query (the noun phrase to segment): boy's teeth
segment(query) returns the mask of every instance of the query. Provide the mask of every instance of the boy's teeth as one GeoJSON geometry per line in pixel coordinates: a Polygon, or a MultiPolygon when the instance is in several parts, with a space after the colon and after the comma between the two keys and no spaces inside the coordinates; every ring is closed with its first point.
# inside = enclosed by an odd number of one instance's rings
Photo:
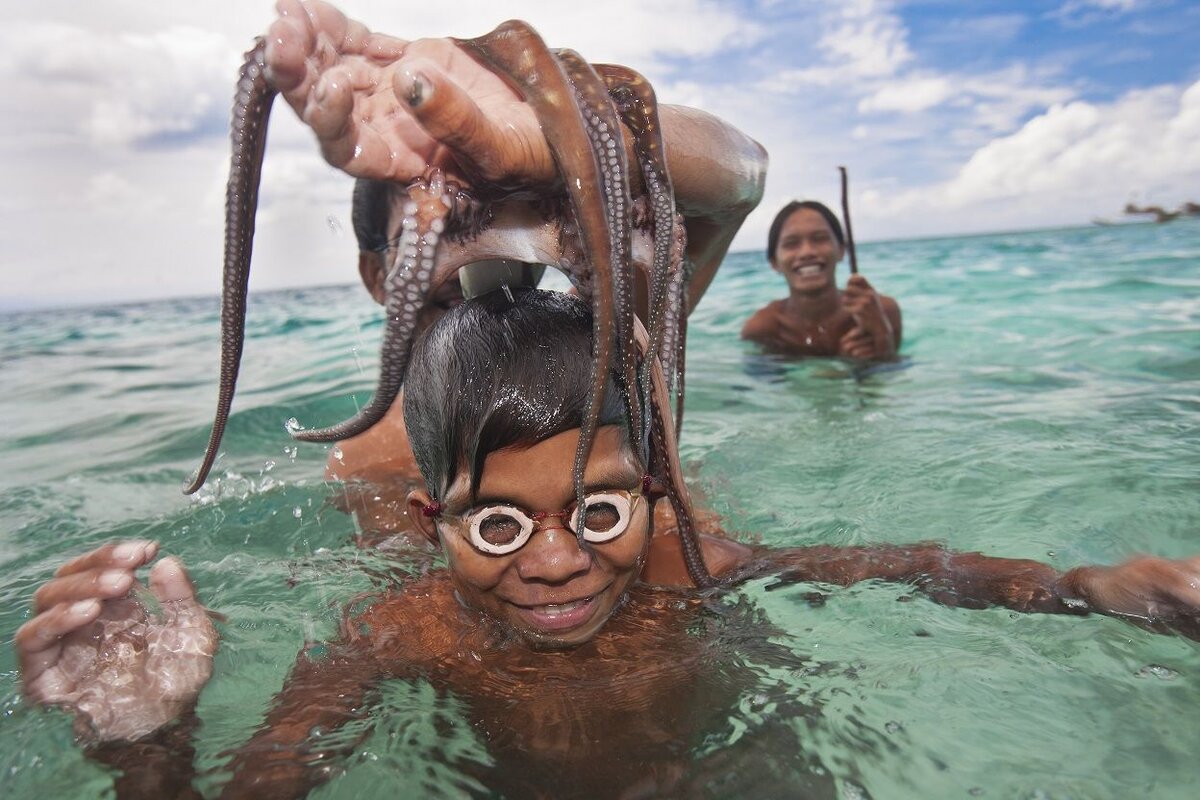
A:
{"type": "Polygon", "coordinates": [[[819,273],[821,269],[820,265],[809,265],[807,266],[803,266],[799,268],[799,275],[810,275],[819,273]]]}
{"type": "Polygon", "coordinates": [[[569,612],[578,608],[586,603],[590,598],[583,599],[563,604],[548,604],[540,607],[539,609],[542,613],[549,614],[561,614],[569,612]]]}

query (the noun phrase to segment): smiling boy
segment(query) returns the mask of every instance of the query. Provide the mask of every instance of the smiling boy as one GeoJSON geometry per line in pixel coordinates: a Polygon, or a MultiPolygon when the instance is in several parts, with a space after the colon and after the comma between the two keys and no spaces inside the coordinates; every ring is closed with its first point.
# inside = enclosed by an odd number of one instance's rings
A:
{"type": "MultiPolygon", "coordinates": [[[[232,758],[224,796],[295,797],[336,774],[339,757],[354,749],[360,735],[331,735],[377,718],[368,711],[387,682],[430,683],[441,696],[456,698],[498,767],[480,767],[487,789],[514,796],[579,794],[687,796],[694,744],[739,697],[741,657],[713,628],[724,611],[717,594],[694,591],[683,567],[677,535],[660,529],[654,513],[663,485],[627,444],[622,401],[611,375],[597,437],[584,471],[589,513],[576,515],[571,467],[591,380],[592,316],[583,300],[554,292],[520,291],[477,298],[451,308],[415,345],[406,381],[403,415],[423,484],[402,500],[420,536],[439,549],[446,564],[353,604],[336,641],[304,650],[259,730],[232,758]]],[[[91,751],[125,769],[117,792],[154,796],[187,794],[193,769],[184,719],[210,676],[217,635],[182,565],[170,556],[153,564],[148,583],[163,612],[152,617],[135,599],[136,572],[158,556],[156,543],[139,541],[105,545],[63,566],[34,594],[34,616],[15,635],[26,695],[36,703],[61,705],[74,712],[83,739],[109,743],[91,751]]],[[[937,545],[765,549],[732,542],[712,529],[700,539],[705,566],[726,588],[756,574],[842,585],[870,579],[906,582],[946,605],[998,605],[1024,611],[1120,614],[1148,623],[1195,626],[1200,601],[1200,562],[1140,558],[1112,568],[1086,567],[1063,574],[1037,562],[952,553],[937,545]]],[[[746,211],[746,194],[719,180],[710,198],[725,214],[693,216],[700,265],[710,276],[746,211]]],[[[728,627],[731,635],[769,649],[770,627],[742,617],[728,627]]],[[[330,25],[329,7],[285,2],[280,7],[330,25]]],[[[305,98],[316,82],[307,72],[293,105],[315,114],[305,98]]],[[[726,133],[713,123],[706,143],[728,142],[726,133]]],[[[754,167],[748,197],[762,186],[754,167]]],[[[669,408],[657,383],[658,407],[669,408]]]]}
{"type": "Polygon", "coordinates": [[[749,318],[742,329],[741,337],[759,344],[773,353],[802,356],[841,356],[859,359],[892,360],[897,354],[902,334],[900,307],[893,298],[878,293],[861,274],[850,275],[844,290],[838,291],[835,268],[845,255],[845,240],[839,220],[824,204],[810,200],[789,202],[777,215],[769,229],[767,255],[772,268],[786,279],[790,296],[771,302],[749,318]]]}
{"type": "MultiPolygon", "coordinates": [[[[486,770],[489,779],[556,794],[603,780],[615,790],[649,780],[666,793],[688,772],[688,743],[706,724],[689,711],[721,651],[718,641],[689,633],[714,607],[715,595],[691,591],[683,574],[674,587],[649,585],[645,568],[655,539],[653,509],[661,487],[627,446],[619,396],[610,375],[601,428],[585,471],[589,511],[581,520],[575,512],[571,466],[590,379],[591,311],[580,299],[559,293],[526,290],[474,299],[452,309],[416,344],[404,411],[425,488],[411,493],[407,507],[421,533],[441,550],[446,565],[353,605],[338,640],[303,652],[261,729],[232,759],[228,796],[299,796],[334,773],[328,768],[358,740],[328,734],[364,717],[384,682],[423,680],[463,701],[503,774],[486,770]],[[618,697],[609,688],[636,665],[641,676],[618,697]],[[617,750],[641,753],[623,766],[603,758],[617,750]],[[554,685],[573,687],[566,694],[541,690],[554,685]]],[[[135,582],[134,572],[157,554],[150,542],[102,547],[66,566],[36,594],[36,615],[16,636],[27,693],[34,701],[71,707],[88,739],[129,740],[170,736],[169,722],[187,709],[209,676],[216,636],[180,564],[165,558],[151,572],[151,586],[166,613],[155,619],[125,597],[135,582]]],[[[705,534],[701,540],[707,567],[727,588],[748,577],[774,573],[784,580],[846,585],[868,579],[905,582],[941,603],[976,608],[995,604],[1026,612],[1115,614],[1197,633],[1200,609],[1200,560],[1135,559],[1115,567],[1085,567],[1062,574],[1039,562],[951,552],[932,542],[908,546],[755,548],[705,534]]],[[[167,757],[130,770],[187,775],[191,760],[177,744],[167,757]]],[[[659,547],[678,545],[660,535],[659,547]]]]}

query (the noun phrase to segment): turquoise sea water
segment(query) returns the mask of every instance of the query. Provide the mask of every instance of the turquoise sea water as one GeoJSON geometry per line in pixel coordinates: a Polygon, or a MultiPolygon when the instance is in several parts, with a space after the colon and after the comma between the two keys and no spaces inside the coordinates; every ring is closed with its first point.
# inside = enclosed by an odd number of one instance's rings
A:
{"type": "MultiPolygon", "coordinates": [[[[784,288],[755,252],[731,256],[691,321],[683,456],[692,483],[738,535],[775,545],[940,540],[957,549],[1044,560],[1062,569],[1146,552],[1178,557],[1200,552],[1200,223],[1175,223],[872,244],[859,248],[862,272],[905,310],[904,363],[858,375],[837,361],[786,362],[759,354],[736,338],[743,319],[784,288]]],[[[217,299],[0,315],[0,419],[0,632],[7,644],[27,616],[30,593],[66,558],[109,539],[150,536],[188,563],[208,605],[226,615],[214,678],[201,698],[197,756],[207,770],[254,730],[303,642],[333,635],[342,601],[371,588],[397,557],[355,549],[353,522],[328,504],[337,489],[320,481],[326,448],[292,443],[283,428],[290,416],[312,425],[343,419],[372,387],[381,319],[357,286],[270,294],[253,297],[240,392],[214,481],[195,499],[179,494],[207,439],[216,381],[217,299]]],[[[1191,798],[1200,795],[1200,645],[1099,617],[1073,618],[942,608],[895,585],[869,583],[843,589],[802,584],[774,589],[762,579],[720,601],[770,621],[786,658],[761,658],[758,648],[726,635],[727,657],[755,677],[697,733],[692,755],[726,751],[727,782],[714,795],[792,796],[807,779],[764,784],[745,774],[767,760],[778,774],[818,776],[843,798],[1191,798]]],[[[486,738],[468,729],[461,705],[421,684],[388,690],[375,729],[319,797],[463,796],[486,793],[462,765],[486,762],[486,738]]],[[[10,645],[0,655],[0,784],[6,797],[95,797],[111,790],[111,778],[74,746],[67,716],[24,706],[10,645]]],[[[220,785],[215,772],[201,781],[207,792],[220,785]]],[[[583,786],[580,792],[605,797],[604,786],[583,786]]]]}

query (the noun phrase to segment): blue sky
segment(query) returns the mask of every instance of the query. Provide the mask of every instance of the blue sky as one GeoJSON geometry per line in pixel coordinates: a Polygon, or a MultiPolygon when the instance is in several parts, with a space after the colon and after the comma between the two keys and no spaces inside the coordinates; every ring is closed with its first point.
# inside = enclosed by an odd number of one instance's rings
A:
{"type": "MultiPolygon", "coordinates": [[[[1065,0],[1019,3],[930,0],[742,0],[613,0],[592,4],[491,0],[447,0],[426,6],[389,0],[352,0],[338,5],[374,29],[409,38],[432,35],[477,36],[508,17],[526,18],[552,45],[573,47],[591,60],[627,63],[650,77],[663,101],[704,107],[762,141],[772,156],[766,198],[735,240],[734,249],[759,249],[774,210],[796,196],[837,201],[836,164],[850,167],[856,233],[864,241],[1085,224],[1095,217],[1116,217],[1128,199],[1171,206],[1200,196],[1200,3],[1181,0],[1065,0]]],[[[270,1],[244,0],[149,4],[137,0],[2,2],[6,24],[0,31],[0,162],[8,191],[0,194],[0,309],[218,292],[229,104],[239,55],[274,16],[270,1]]],[[[251,287],[259,289],[353,281],[355,254],[349,223],[350,180],[322,163],[310,136],[281,104],[272,118],[251,287]]]]}

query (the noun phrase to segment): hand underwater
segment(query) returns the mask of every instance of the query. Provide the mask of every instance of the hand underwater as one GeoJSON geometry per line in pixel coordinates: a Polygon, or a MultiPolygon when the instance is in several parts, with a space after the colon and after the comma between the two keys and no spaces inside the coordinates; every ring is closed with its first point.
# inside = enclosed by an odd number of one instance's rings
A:
{"type": "Polygon", "coordinates": [[[218,635],[204,608],[197,601],[192,583],[180,562],[170,557],[160,560],[149,572],[149,592],[161,607],[152,616],[137,595],[147,591],[135,578],[135,570],[149,563],[157,553],[157,544],[147,541],[130,541],[105,545],[64,565],[34,595],[35,616],[18,630],[15,636],[25,693],[35,703],[66,706],[76,713],[76,729],[81,738],[101,741],[142,738],[175,718],[191,704],[211,675],[218,635]]]}
{"type": "Polygon", "coordinates": [[[1141,555],[1112,567],[1088,566],[1070,570],[1062,580],[1067,589],[1087,602],[1091,609],[1101,613],[1124,617],[1153,626],[1165,625],[1193,638],[1200,638],[1200,557],[1176,560],[1141,555]]]}

